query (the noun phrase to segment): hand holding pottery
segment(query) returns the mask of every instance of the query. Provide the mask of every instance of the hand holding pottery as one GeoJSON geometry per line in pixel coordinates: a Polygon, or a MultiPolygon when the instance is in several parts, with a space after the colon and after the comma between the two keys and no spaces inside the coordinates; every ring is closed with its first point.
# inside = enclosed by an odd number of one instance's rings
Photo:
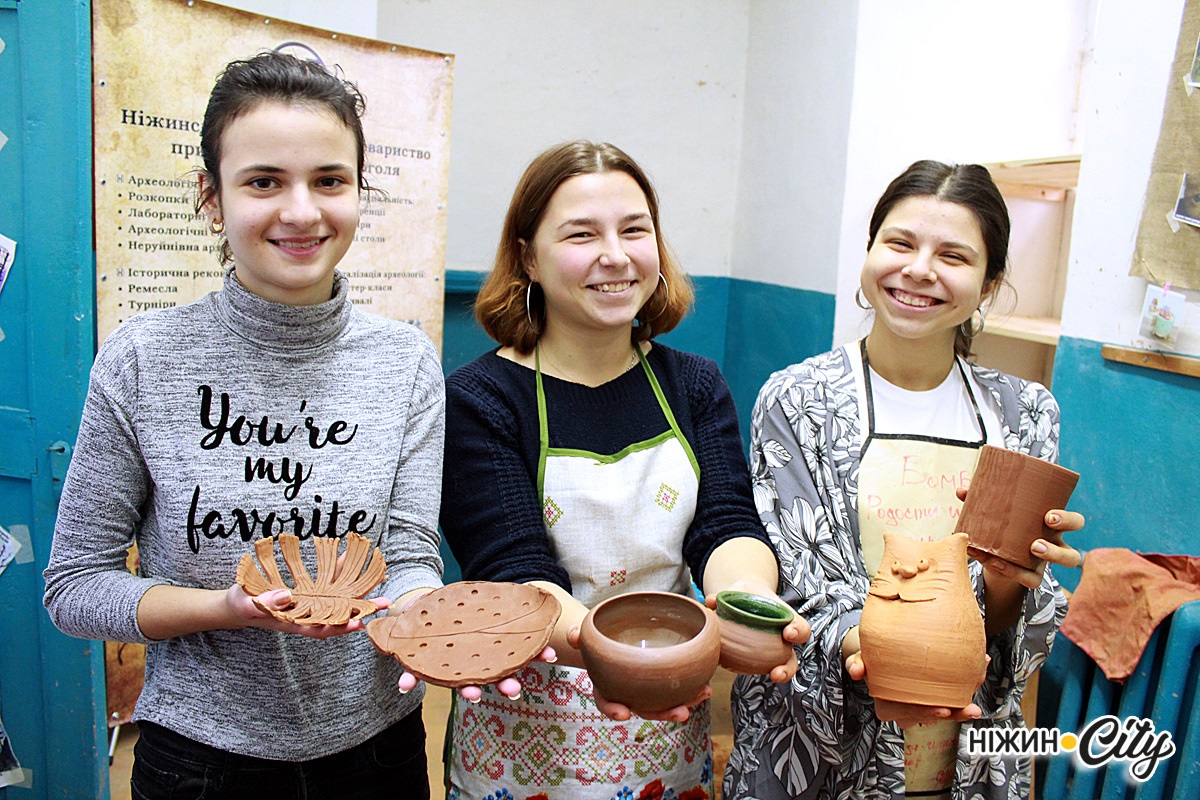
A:
{"type": "Polygon", "coordinates": [[[407,672],[436,685],[457,688],[495,683],[511,676],[543,653],[561,611],[558,600],[540,588],[527,584],[469,581],[450,584],[421,596],[399,612],[368,623],[367,631],[378,650],[399,659],[407,672]]]}
{"type": "Polygon", "coordinates": [[[634,592],[609,598],[589,611],[580,627],[579,640],[581,654],[597,695],[643,716],[666,711],[694,702],[701,696],[717,667],[720,650],[720,635],[715,615],[703,605],[687,597],[667,592],[634,592]]]}
{"type": "Polygon", "coordinates": [[[1000,558],[1028,571],[1040,573],[1042,565],[1030,548],[1039,537],[1053,541],[1057,531],[1046,524],[1047,512],[1064,509],[1078,481],[1079,473],[1016,451],[984,445],[955,530],[970,536],[968,552],[979,561],[987,563],[990,557],[1000,558]]]}
{"type": "Polygon", "coordinates": [[[864,604],[859,629],[861,657],[870,694],[877,699],[956,709],[966,708],[985,676],[987,662],[984,622],[971,586],[967,566],[967,534],[958,532],[936,542],[918,542],[903,535],[888,532],[884,534],[884,556],[864,604]]]}
{"type": "Polygon", "coordinates": [[[311,540],[316,551],[317,579],[313,580],[303,562],[298,536],[283,534],[278,537],[279,548],[294,583],[292,590],[285,584],[275,562],[275,537],[262,538],[255,542],[255,558],[248,553],[243,555],[237,569],[236,582],[253,600],[259,610],[285,623],[304,626],[344,626],[376,612],[381,607],[379,603],[366,599],[366,595],[386,578],[384,558],[378,548],[373,548],[365,537],[353,532],[347,534],[345,551],[339,559],[339,538],[315,537],[311,540]]]}
{"type": "Polygon", "coordinates": [[[783,638],[784,629],[796,618],[793,610],[777,598],[740,591],[718,592],[714,600],[721,637],[720,664],[729,671],[740,674],[769,674],[777,667],[787,665],[795,656],[793,645],[783,638]]]}

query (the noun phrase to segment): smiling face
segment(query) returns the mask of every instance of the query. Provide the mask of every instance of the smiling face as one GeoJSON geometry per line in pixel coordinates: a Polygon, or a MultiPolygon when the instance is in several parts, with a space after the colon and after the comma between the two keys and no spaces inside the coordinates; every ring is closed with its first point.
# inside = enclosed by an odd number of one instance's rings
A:
{"type": "Polygon", "coordinates": [[[628,332],[638,311],[652,295],[659,281],[659,259],[658,242],[645,194],[635,180],[623,171],[576,175],[562,183],[552,196],[531,243],[525,243],[525,267],[531,279],[541,284],[546,302],[546,333],[568,330],[576,332],[628,332]]]}
{"type": "Polygon", "coordinates": [[[220,193],[204,208],[209,215],[224,221],[238,280],[250,291],[270,301],[290,305],[312,305],[327,301],[332,297],[333,272],[353,241],[358,222],[357,144],[354,134],[332,113],[314,106],[265,101],[232,121],[221,136],[220,193]]]}
{"type": "Polygon", "coordinates": [[[930,195],[918,195],[899,201],[886,216],[868,251],[860,279],[865,298],[876,312],[871,335],[904,340],[944,341],[952,349],[957,327],[969,319],[987,295],[984,285],[988,256],[979,224],[973,213],[963,205],[942,201],[930,195]]]}

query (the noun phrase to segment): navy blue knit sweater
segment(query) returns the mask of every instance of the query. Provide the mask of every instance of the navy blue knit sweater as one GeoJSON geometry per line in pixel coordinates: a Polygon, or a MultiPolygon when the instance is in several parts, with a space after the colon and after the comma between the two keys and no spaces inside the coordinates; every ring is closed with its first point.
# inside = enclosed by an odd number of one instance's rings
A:
{"type": "MultiPolygon", "coordinates": [[[[494,350],[453,372],[446,381],[447,404],[446,439],[440,523],[445,537],[467,580],[515,581],[548,580],[571,590],[568,574],[551,553],[537,490],[538,424],[535,371],[498,356],[494,350]]],[[[694,451],[701,472],[696,514],[686,535],[682,555],[699,585],[711,551],[728,539],[746,535],[769,543],[753,504],[747,462],[743,452],[733,398],[714,361],[655,343],[647,357],[681,430],[694,451]]],[[[669,425],[657,402],[644,370],[636,367],[596,389],[543,375],[551,447],[568,447],[608,455],[669,430],[669,425]]]]}

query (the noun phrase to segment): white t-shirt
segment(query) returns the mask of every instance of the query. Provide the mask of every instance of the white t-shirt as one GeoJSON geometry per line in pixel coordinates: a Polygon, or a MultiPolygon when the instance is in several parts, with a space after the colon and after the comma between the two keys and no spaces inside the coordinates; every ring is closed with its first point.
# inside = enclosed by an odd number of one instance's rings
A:
{"type": "Polygon", "coordinates": [[[982,437],[968,388],[969,383],[987,432],[986,441],[1001,447],[1003,442],[999,411],[991,394],[977,383],[969,369],[956,363],[941,384],[933,389],[924,391],[911,391],[890,383],[871,368],[870,373],[875,433],[929,436],[975,442],[982,437]]]}

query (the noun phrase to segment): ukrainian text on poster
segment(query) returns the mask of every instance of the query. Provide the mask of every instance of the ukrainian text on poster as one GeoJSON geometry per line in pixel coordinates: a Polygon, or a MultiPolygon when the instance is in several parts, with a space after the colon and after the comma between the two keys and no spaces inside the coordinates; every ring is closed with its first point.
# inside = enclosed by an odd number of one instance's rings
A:
{"type": "Polygon", "coordinates": [[[224,269],[218,264],[219,239],[194,211],[201,125],[209,91],[226,62],[277,48],[340,70],[367,97],[365,178],[387,196],[364,197],[356,240],[338,268],[350,278],[351,299],[366,311],[416,323],[440,346],[441,338],[453,58],[444,55],[307,27],[198,0],[94,0],[94,72],[95,214],[97,267],[98,336],[102,340],[126,318],[146,310],[187,304],[220,287],[224,269]]]}

